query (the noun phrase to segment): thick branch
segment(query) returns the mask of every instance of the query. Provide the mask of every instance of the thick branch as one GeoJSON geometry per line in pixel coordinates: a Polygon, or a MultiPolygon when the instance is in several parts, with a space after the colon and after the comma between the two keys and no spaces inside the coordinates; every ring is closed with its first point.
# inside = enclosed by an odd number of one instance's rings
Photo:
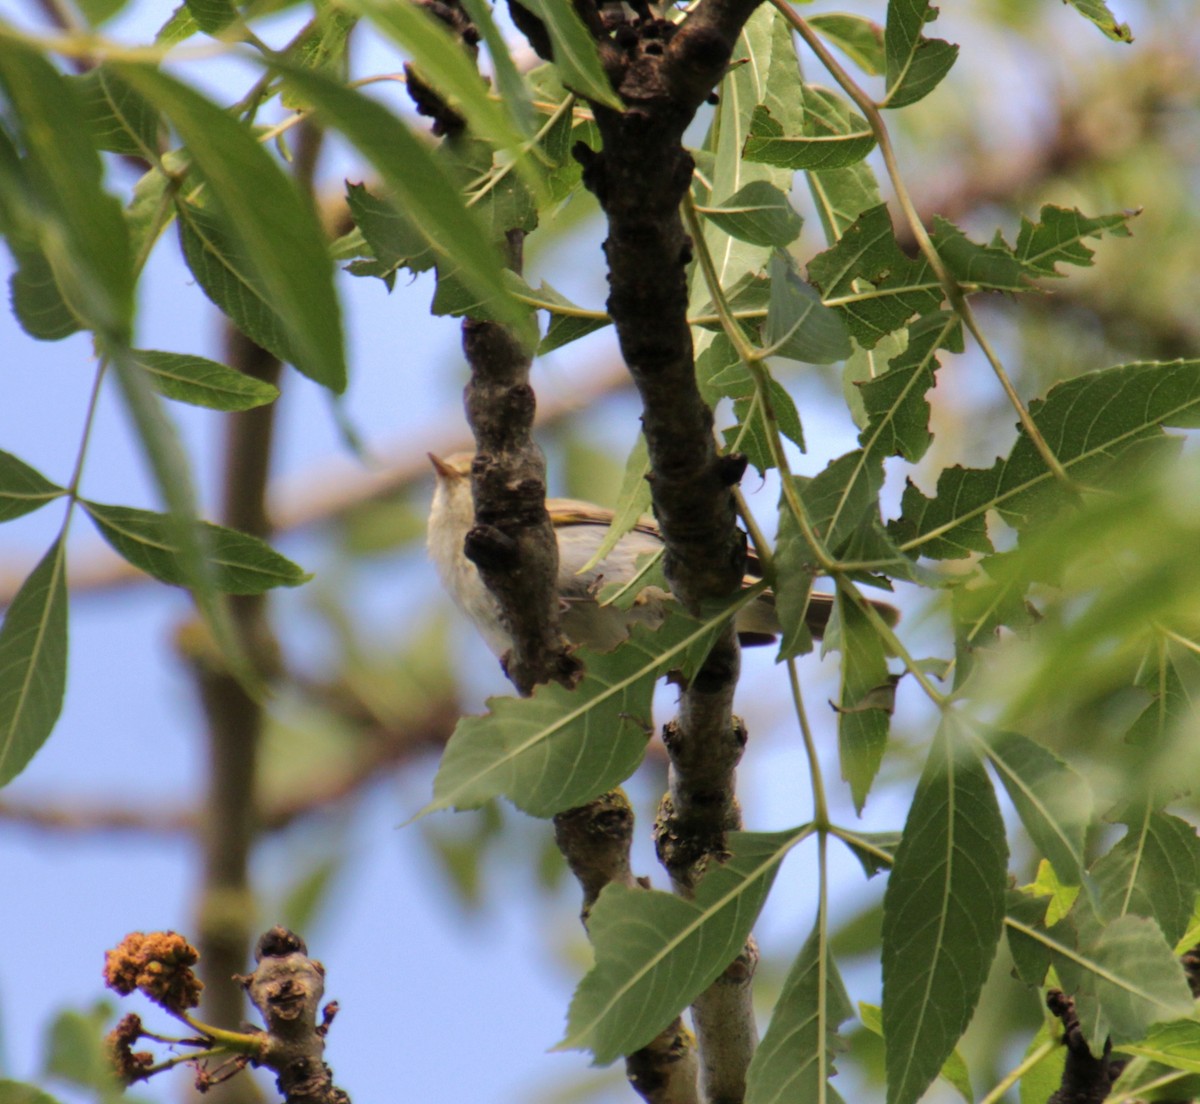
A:
{"type": "MultiPolygon", "coordinates": [[[[647,884],[631,874],[630,851],[635,817],[625,793],[616,789],[583,806],[555,815],[555,840],[583,891],[582,920],[586,928],[593,905],[605,886],[612,883],[628,886],[647,884]]],[[[626,1074],[631,1085],[648,1104],[699,1104],[695,1039],[679,1017],[643,1048],[626,1057],[626,1074]]]]}

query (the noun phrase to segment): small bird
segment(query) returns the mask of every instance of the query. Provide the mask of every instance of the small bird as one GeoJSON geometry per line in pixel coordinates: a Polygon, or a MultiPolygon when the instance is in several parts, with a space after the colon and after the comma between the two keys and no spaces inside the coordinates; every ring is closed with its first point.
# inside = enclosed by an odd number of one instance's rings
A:
{"type": "MultiPolygon", "coordinates": [[[[605,537],[614,512],[589,502],[567,499],[547,499],[546,504],[557,538],[559,553],[558,588],[562,604],[561,629],[572,643],[597,651],[609,651],[623,641],[637,624],[655,627],[663,620],[670,594],[658,587],[646,586],[628,610],[600,603],[597,598],[603,585],[630,581],[639,569],[638,558],[664,548],[658,525],[651,518],[641,518],[600,563],[583,571],[605,537]]],[[[445,589],[478,629],[491,651],[502,658],[513,644],[503,625],[497,602],[486,587],[476,566],[464,554],[464,540],[476,521],[470,479],[472,453],[459,453],[443,459],[429,453],[437,481],[428,524],[427,546],[445,589]]],[[[742,644],[768,644],[781,632],[772,592],[766,591],[738,612],[735,623],[742,644]]],[[[807,607],[806,622],[815,639],[822,636],[833,609],[832,595],[813,593],[807,607]]],[[[896,609],[882,603],[873,603],[891,625],[899,618],[896,609]]],[[[757,559],[749,555],[747,585],[756,582],[757,559]]]]}

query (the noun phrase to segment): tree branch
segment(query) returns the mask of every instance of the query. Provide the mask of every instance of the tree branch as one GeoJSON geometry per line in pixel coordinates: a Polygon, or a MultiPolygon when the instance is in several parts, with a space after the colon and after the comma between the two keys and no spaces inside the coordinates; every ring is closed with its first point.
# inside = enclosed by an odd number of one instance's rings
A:
{"type": "MultiPolygon", "coordinates": [[[[582,921],[586,929],[592,908],[602,889],[611,882],[630,887],[648,885],[644,879],[636,879],[631,871],[630,852],[635,817],[625,793],[616,789],[583,806],[555,815],[555,841],[583,890],[582,921]]],[[[626,1074],[631,1085],[648,1104],[699,1104],[695,1039],[679,1017],[643,1048],[626,1057],[626,1074]]]]}

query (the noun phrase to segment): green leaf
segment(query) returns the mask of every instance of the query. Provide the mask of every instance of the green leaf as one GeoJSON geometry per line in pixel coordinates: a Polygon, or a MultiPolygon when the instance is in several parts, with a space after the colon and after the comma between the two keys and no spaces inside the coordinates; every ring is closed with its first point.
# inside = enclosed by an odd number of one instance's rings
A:
{"type": "Polygon", "coordinates": [[[1076,209],[1069,209],[1044,204],[1039,214],[1039,222],[1035,223],[1023,217],[1017,241],[1016,257],[1033,276],[1062,277],[1055,265],[1062,262],[1086,268],[1092,265],[1093,251],[1082,242],[1085,237],[1098,238],[1107,233],[1113,236],[1126,237],[1132,235],[1127,223],[1137,212],[1124,212],[1089,218],[1076,209]]]}
{"type": "Polygon", "coordinates": [[[791,243],[799,234],[804,220],[792,207],[785,193],[765,180],[751,182],[716,207],[696,208],[710,221],[737,239],[757,245],[783,247],[791,243]]]}
{"type": "Polygon", "coordinates": [[[901,832],[860,832],[850,833],[840,830],[837,836],[849,849],[862,866],[867,877],[871,877],[883,870],[890,870],[901,836],[901,832]]]}
{"type": "Polygon", "coordinates": [[[1111,40],[1128,43],[1132,43],[1133,35],[1128,25],[1117,21],[1104,0],[1065,0],[1083,16],[1099,28],[1111,40]]]}
{"type": "Polygon", "coordinates": [[[810,830],[802,828],[776,833],[731,833],[727,840],[731,855],[725,862],[712,864],[690,900],[668,893],[613,884],[606,886],[589,916],[589,932],[595,951],[595,965],[579,985],[569,1008],[567,1034],[556,1049],[591,1049],[597,1064],[606,1064],[645,1045],[720,974],[743,948],[783,858],[810,830]]]}
{"type": "Polygon", "coordinates": [[[651,701],[656,680],[667,671],[682,665],[690,650],[731,617],[735,607],[728,607],[710,621],[700,623],[680,614],[671,615],[653,632],[640,626],[624,645],[609,653],[585,653],[587,676],[573,691],[556,684],[540,687],[531,698],[491,698],[489,715],[462,718],[444,752],[434,783],[434,799],[418,815],[446,808],[473,808],[500,794],[531,815],[544,817],[585,803],[628,778],[642,760],[652,728],[651,701]]]}
{"type": "Polygon", "coordinates": [[[547,330],[538,347],[538,356],[554,350],[611,324],[611,319],[606,313],[587,310],[574,303],[543,281],[537,291],[526,301],[536,308],[546,310],[549,315],[549,323],[547,330]]]}
{"type": "Polygon", "coordinates": [[[923,26],[937,18],[938,9],[931,6],[929,0],[889,0],[884,40],[887,94],[882,106],[893,108],[902,107],[922,99],[940,83],[955,62],[959,47],[943,40],[925,38],[922,34],[923,26]]]}
{"type": "MultiPolygon", "coordinates": [[[[1200,359],[1169,362],[1137,362],[1083,375],[1053,387],[1045,399],[1029,404],[1030,415],[1070,477],[1083,484],[1103,482],[1132,448],[1165,439],[1162,426],[1193,427],[1200,425],[1200,359]]],[[[902,550],[941,559],[994,550],[986,530],[986,512],[993,509],[1009,524],[1021,531],[1053,514],[1067,499],[1023,430],[1009,455],[988,469],[943,469],[933,498],[926,497],[909,481],[902,498],[902,515],[887,528],[902,550]]]]}
{"type": "MultiPolygon", "coordinates": [[[[954,1088],[968,1104],[972,1104],[974,1097],[966,1062],[956,1047],[943,1065],[938,1075],[954,1088]]],[[[883,1023],[881,1009],[876,1006],[860,1001],[858,1007],[860,1020],[865,1028],[880,1038],[884,1038],[883,1023]]]]}
{"type": "Polygon", "coordinates": [[[866,73],[874,77],[885,73],[884,34],[882,29],[877,23],[860,16],[842,13],[809,15],[807,22],[824,37],[840,49],[866,73]]]}
{"type": "Polygon", "coordinates": [[[199,29],[208,35],[215,35],[237,20],[237,11],[231,0],[184,0],[187,10],[199,29]]]}
{"type": "Polygon", "coordinates": [[[536,184],[537,176],[524,147],[526,137],[506,112],[502,102],[492,99],[475,63],[454,34],[422,5],[407,2],[396,3],[385,0],[344,0],[350,9],[369,19],[376,27],[410,53],[422,79],[443,96],[466,121],[471,134],[512,155],[528,181],[536,184]]]}
{"type": "Polygon", "coordinates": [[[925,395],[935,384],[935,373],[940,366],[936,356],[939,348],[961,353],[963,347],[961,327],[956,315],[946,312],[936,312],[919,319],[910,326],[907,346],[888,363],[887,370],[874,378],[861,382],[859,389],[868,423],[858,437],[866,452],[887,456],[898,455],[915,464],[925,453],[932,439],[929,429],[930,407],[925,395]]]}
{"type": "Polygon", "coordinates": [[[65,689],[67,654],[67,596],[65,582],[65,549],[61,539],[56,541],[20,588],[7,609],[0,631],[0,786],[4,786],[24,769],[51,733],[60,713],[65,689]]]}
{"type": "Polygon", "coordinates": [[[821,290],[825,304],[841,311],[851,334],[866,348],[872,348],[880,337],[901,327],[915,314],[925,314],[937,308],[943,297],[941,285],[924,258],[910,259],[899,249],[886,205],[879,205],[864,212],[843,232],[836,245],[813,258],[808,265],[809,279],[821,290]]]}
{"type": "Polygon", "coordinates": [[[845,1046],[836,1029],[855,1013],[829,949],[826,933],[818,926],[812,931],[791,967],[773,1011],[769,1027],[753,1057],[747,1075],[745,1104],[840,1104],[840,1096],[826,1083],[834,1074],[834,1055],[845,1046]]]}
{"type": "Polygon", "coordinates": [[[0,1100],[5,1104],[61,1104],[58,1099],[32,1085],[9,1080],[0,1080],[0,1100]]]}
{"type": "Polygon", "coordinates": [[[779,519],[775,553],[775,600],[776,612],[783,630],[777,662],[812,651],[813,639],[805,617],[811,594],[814,576],[811,566],[814,559],[813,551],[792,511],[782,497],[779,504],[779,519]]]}
{"type": "Polygon", "coordinates": [[[379,103],[312,72],[288,68],[287,77],[323,115],[327,123],[337,128],[377,169],[403,211],[445,261],[455,269],[462,282],[484,301],[496,318],[513,325],[533,342],[537,339],[526,308],[514,299],[502,276],[502,261],[479,218],[464,206],[457,187],[442,165],[402,122],[379,103]]]}
{"type": "Polygon", "coordinates": [[[866,614],[839,588],[837,602],[840,625],[840,645],[843,655],[839,701],[837,705],[839,753],[842,777],[849,784],[856,811],[860,816],[880,766],[887,741],[891,714],[894,708],[895,680],[888,671],[883,643],[866,614]]]}
{"type": "Polygon", "coordinates": [[[1102,914],[1112,919],[1129,914],[1147,917],[1157,921],[1167,942],[1174,946],[1188,928],[1200,887],[1200,841],[1193,826],[1176,817],[1147,808],[1127,810],[1119,819],[1129,827],[1127,833],[1091,868],[1102,914]]]}
{"type": "Polygon", "coordinates": [[[142,158],[154,162],[160,151],[162,121],[157,111],[143,96],[132,88],[105,62],[78,77],[71,78],[82,94],[93,141],[98,149],[142,158]]]}
{"type": "Polygon", "coordinates": [[[533,135],[537,125],[537,114],[532,104],[529,88],[514,61],[509,47],[491,15],[489,4],[484,0],[462,0],[462,6],[483,37],[491,59],[496,88],[504,105],[518,130],[524,135],[533,135]]]}
{"type": "Polygon", "coordinates": [[[1130,745],[1151,748],[1161,747],[1161,741],[1180,723],[1191,717],[1194,706],[1181,674],[1178,658],[1168,650],[1166,638],[1160,636],[1152,645],[1136,685],[1149,693],[1151,700],[1126,733],[1125,739],[1130,745]]]}
{"type": "Polygon", "coordinates": [[[581,574],[592,570],[607,556],[621,539],[634,528],[640,519],[651,512],[651,495],[648,477],[650,469],[647,444],[644,435],[640,431],[627,459],[611,522],[597,550],[580,571],[581,574]]]}
{"type": "Polygon", "coordinates": [[[554,61],[564,85],[595,103],[619,111],[624,111],[624,105],[613,89],[599,58],[596,43],[569,0],[523,0],[523,5],[542,21],[551,40],[554,61]]]}
{"type": "MultiPolygon", "coordinates": [[[[109,545],[133,565],[163,582],[183,586],[189,585],[189,578],[174,536],[171,517],[163,514],[128,507],[107,505],[81,499],[82,504],[109,545]]],[[[256,537],[209,523],[201,523],[205,553],[211,566],[214,585],[220,591],[237,594],[257,594],[278,586],[297,586],[311,578],[303,570],[256,537]]]]}
{"type": "Polygon", "coordinates": [[[797,481],[814,532],[832,555],[840,555],[847,544],[860,528],[878,518],[878,502],[884,475],[881,457],[874,457],[859,449],[836,458],[813,479],[797,481]]]}
{"type": "Polygon", "coordinates": [[[1191,1016],[1194,1003],[1181,965],[1153,920],[1127,914],[1104,926],[1090,930],[1072,946],[1055,937],[1069,924],[1059,924],[1050,935],[1042,937],[1051,954],[1063,988],[1074,996],[1083,1034],[1090,1040],[1111,1036],[1115,1045],[1143,1038],[1152,1024],[1191,1016]]]}
{"type": "Polygon", "coordinates": [[[385,279],[390,288],[396,267],[405,267],[414,273],[426,271],[436,263],[436,257],[427,239],[396,205],[373,194],[363,185],[347,182],[347,201],[352,217],[375,257],[386,270],[385,279]]]}
{"type": "Polygon", "coordinates": [[[77,0],[77,6],[90,25],[96,27],[111,19],[126,8],[129,0],[77,0]]]}
{"type": "Polygon", "coordinates": [[[1120,1050],[1162,1065],[1194,1073],[1200,1073],[1200,1024],[1194,1018],[1167,1023],[1161,1023],[1151,1028],[1142,1040],[1123,1044],[1120,1050]]]}
{"type": "Polygon", "coordinates": [[[119,63],[116,72],[170,119],[207,184],[205,196],[215,201],[208,213],[235,246],[235,252],[258,283],[285,332],[295,368],[339,394],[346,386],[346,375],[340,310],[333,286],[333,271],[323,233],[312,209],[246,126],[189,87],[160,72],[143,66],[119,63]]]}
{"type": "MultiPolygon", "coordinates": [[[[1019,1104],[1045,1104],[1060,1086],[1066,1059],[1066,1048],[1057,1045],[1022,1076],[1019,1089],[1019,1104]]],[[[1060,1032],[1057,1026],[1044,1021],[1027,1046],[1025,1057],[1029,1057],[1046,1042],[1060,1042],[1060,1032]]]]}
{"type": "MultiPolygon", "coordinates": [[[[115,1013],[109,1001],[99,1000],[88,1010],[67,1009],[58,1013],[46,1034],[44,1072],[86,1090],[102,1104],[114,1104],[122,1096],[123,1088],[118,1079],[109,1049],[105,1044],[105,1036],[115,1013]]],[[[0,1101],[8,1100],[0,1089],[0,1101]]]]}
{"type": "Polygon", "coordinates": [[[44,254],[36,247],[28,248],[9,238],[18,268],[10,278],[10,292],[13,311],[23,330],[35,339],[49,341],[60,340],[82,329],[85,322],[77,317],[62,295],[49,262],[44,254]]]}
{"type": "Polygon", "coordinates": [[[1040,852],[1049,859],[1058,875],[1067,885],[1081,886],[1084,880],[1086,834],[1091,822],[1092,800],[1090,789],[1085,779],[1050,751],[1017,733],[997,732],[988,737],[985,753],[1009,795],[1026,829],[1040,852]]]}
{"type": "Polygon", "coordinates": [[[744,147],[744,157],[751,162],[760,162],[792,170],[829,170],[846,168],[862,161],[874,148],[876,139],[867,121],[852,111],[840,97],[825,89],[805,86],[805,113],[798,133],[789,133],[784,123],[774,117],[767,106],[760,104],[754,110],[749,135],[744,147]]]}
{"type": "Polygon", "coordinates": [[[0,522],[11,520],[31,512],[66,493],[65,489],[49,481],[37,471],[10,453],[0,450],[0,522]]]}
{"type": "Polygon", "coordinates": [[[156,391],[169,398],[199,406],[225,411],[242,411],[269,403],[278,398],[279,390],[274,385],[251,377],[208,359],[188,354],[136,349],[130,352],[131,362],[143,368],[156,391]]]}
{"type": "Polygon", "coordinates": [[[713,386],[719,388],[721,393],[734,398],[734,414],[738,424],[722,431],[726,446],[730,451],[741,451],[761,474],[775,466],[770,439],[776,431],[805,450],[803,430],[794,400],[784,387],[772,377],[768,376],[767,389],[775,422],[769,426],[756,385],[745,366],[739,362],[712,380],[713,386]]]}
{"type": "MultiPolygon", "coordinates": [[[[8,38],[0,42],[0,82],[16,119],[20,121],[27,157],[24,168],[30,200],[37,210],[37,245],[70,312],[107,341],[127,342],[133,313],[133,278],[128,235],[119,202],[102,190],[103,167],[88,131],[84,104],[76,89],[40,55],[8,38]]],[[[47,307],[44,294],[36,298],[40,311],[47,307]]],[[[62,312],[57,312],[56,332],[62,329],[62,312]]],[[[47,273],[39,272],[39,283],[47,273]]]]}
{"type": "Polygon", "coordinates": [[[851,348],[842,319],[822,303],[819,295],[795,273],[791,260],[784,252],[773,252],[769,265],[770,299],[762,337],[765,347],[771,354],[813,364],[825,364],[844,359],[850,355],[851,348]]]}
{"type": "Polygon", "coordinates": [[[883,1007],[889,1104],[913,1104],[936,1077],[968,1025],[993,958],[1003,922],[1007,855],[1003,822],[985,769],[947,718],[939,728],[912,803],[885,894],[883,929],[883,1007]]]}

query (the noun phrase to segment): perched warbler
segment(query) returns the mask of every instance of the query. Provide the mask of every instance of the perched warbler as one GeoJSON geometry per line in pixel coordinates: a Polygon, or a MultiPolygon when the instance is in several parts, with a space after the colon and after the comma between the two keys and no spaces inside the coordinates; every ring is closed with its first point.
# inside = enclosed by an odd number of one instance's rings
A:
{"type": "MultiPolygon", "coordinates": [[[[664,547],[659,530],[652,518],[642,518],[597,565],[584,570],[605,537],[614,512],[586,501],[548,498],[546,505],[557,537],[562,630],[572,643],[597,651],[609,650],[624,640],[637,624],[658,625],[665,615],[670,594],[654,586],[643,589],[630,609],[601,605],[597,596],[604,585],[631,581],[637,571],[639,558],[664,547]]],[[[486,587],[475,565],[464,554],[464,540],[475,522],[470,476],[472,453],[459,453],[444,459],[429,454],[437,479],[428,525],[427,547],[444,587],[461,610],[472,620],[493,653],[502,658],[513,644],[503,625],[497,602],[486,587]]],[[[781,630],[774,606],[774,596],[769,590],[739,611],[735,624],[743,644],[770,643],[781,630]]],[[[813,593],[805,617],[813,637],[821,638],[832,611],[832,596],[813,593]]],[[[873,603],[889,623],[896,622],[897,610],[882,603],[873,603]]],[[[755,560],[751,555],[746,585],[754,583],[755,560]]]]}

